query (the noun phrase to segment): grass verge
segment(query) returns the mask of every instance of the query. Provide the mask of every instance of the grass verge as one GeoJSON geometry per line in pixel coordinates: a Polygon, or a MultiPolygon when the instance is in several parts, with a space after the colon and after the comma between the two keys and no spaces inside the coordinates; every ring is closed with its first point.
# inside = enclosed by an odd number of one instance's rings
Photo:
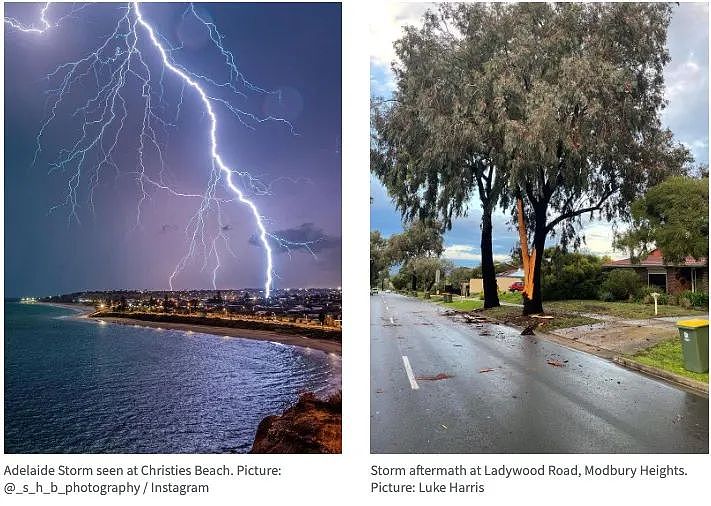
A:
{"type": "MultiPolygon", "coordinates": [[[[544,302],[544,308],[546,312],[550,311],[571,312],[582,312],[595,313],[624,318],[637,319],[654,318],[654,306],[639,303],[625,302],[606,302],[594,300],[566,300],[564,301],[556,301],[544,302]]],[[[667,317],[701,315],[706,314],[705,312],[691,309],[685,309],[679,306],[665,305],[658,305],[658,317],[667,317]]]]}
{"type": "Polygon", "coordinates": [[[499,300],[505,302],[519,304],[523,304],[523,300],[522,296],[520,292],[511,292],[505,291],[507,292],[499,292],[499,300]]]}
{"type": "Polygon", "coordinates": [[[683,354],[681,342],[679,338],[674,338],[660,343],[628,358],[640,363],[668,371],[688,378],[707,383],[709,382],[709,373],[698,373],[686,370],[683,366],[683,354]]]}
{"type": "Polygon", "coordinates": [[[456,300],[455,298],[452,303],[439,302],[440,305],[447,308],[459,311],[463,311],[468,312],[473,310],[478,309],[483,307],[483,301],[475,299],[462,299],[456,300]]]}

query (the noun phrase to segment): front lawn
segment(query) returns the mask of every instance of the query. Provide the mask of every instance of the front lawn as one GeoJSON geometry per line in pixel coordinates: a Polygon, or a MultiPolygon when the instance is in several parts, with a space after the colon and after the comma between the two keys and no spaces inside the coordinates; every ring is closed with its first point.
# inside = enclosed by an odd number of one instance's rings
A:
{"type": "Polygon", "coordinates": [[[519,304],[523,304],[523,300],[522,296],[520,292],[511,292],[505,291],[507,292],[499,292],[499,299],[501,302],[505,302],[519,304]]]}
{"type": "Polygon", "coordinates": [[[457,299],[454,299],[452,303],[439,302],[441,306],[451,309],[459,311],[469,312],[473,310],[478,309],[483,307],[483,301],[476,299],[468,299],[461,298],[457,299]]]}
{"type": "MultiPolygon", "coordinates": [[[[550,311],[594,313],[624,318],[637,319],[651,318],[655,317],[654,312],[654,306],[639,303],[627,302],[606,302],[594,300],[567,300],[565,301],[556,301],[544,302],[543,306],[546,312],[550,311]]],[[[690,309],[685,309],[679,306],[667,305],[658,305],[658,317],[695,316],[707,314],[707,312],[690,309]]]]}
{"type": "Polygon", "coordinates": [[[709,373],[698,373],[686,370],[683,366],[683,357],[682,346],[680,338],[674,338],[660,343],[641,352],[631,357],[635,361],[650,366],[665,370],[702,382],[709,383],[709,373]]]}

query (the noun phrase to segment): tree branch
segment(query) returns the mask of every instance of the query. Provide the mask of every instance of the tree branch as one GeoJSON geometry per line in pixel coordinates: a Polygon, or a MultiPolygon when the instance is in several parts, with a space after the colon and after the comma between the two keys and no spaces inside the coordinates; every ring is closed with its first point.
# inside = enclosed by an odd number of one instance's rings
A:
{"type": "Polygon", "coordinates": [[[553,230],[553,228],[563,221],[585,213],[590,212],[597,210],[600,210],[602,206],[609,197],[615,193],[614,191],[610,191],[604,195],[596,205],[584,208],[572,210],[568,212],[562,214],[548,224],[546,226],[546,231],[549,232],[553,230]]]}

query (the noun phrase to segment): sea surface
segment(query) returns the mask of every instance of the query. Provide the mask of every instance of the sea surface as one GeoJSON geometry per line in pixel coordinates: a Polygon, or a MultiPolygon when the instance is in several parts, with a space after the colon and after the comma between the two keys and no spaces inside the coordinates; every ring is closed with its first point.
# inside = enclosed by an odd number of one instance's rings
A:
{"type": "Polygon", "coordinates": [[[280,413],[297,400],[299,393],[307,391],[327,392],[340,386],[341,356],[276,343],[180,331],[101,323],[95,320],[77,318],[71,310],[39,304],[23,304],[5,301],[5,414],[4,441],[6,453],[216,453],[249,451],[259,422],[267,415],[280,413]]]}

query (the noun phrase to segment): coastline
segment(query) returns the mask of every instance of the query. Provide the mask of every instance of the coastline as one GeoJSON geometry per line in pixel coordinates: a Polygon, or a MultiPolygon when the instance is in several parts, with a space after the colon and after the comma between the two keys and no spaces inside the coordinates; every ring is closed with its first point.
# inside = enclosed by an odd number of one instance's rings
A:
{"type": "Polygon", "coordinates": [[[43,302],[36,303],[74,311],[76,313],[75,318],[87,319],[91,318],[108,323],[120,325],[138,326],[207,334],[220,336],[241,338],[255,340],[276,342],[282,344],[317,350],[327,353],[333,353],[340,356],[342,347],[340,341],[310,337],[297,334],[280,333],[273,330],[264,330],[206,325],[187,323],[143,320],[134,318],[113,316],[91,316],[96,310],[92,307],[79,304],[43,302]]]}
{"type": "Polygon", "coordinates": [[[40,304],[54,307],[58,308],[71,310],[80,314],[76,317],[85,318],[96,310],[92,307],[81,304],[69,303],[40,302],[35,302],[36,304],[40,304]]]}
{"type": "Polygon", "coordinates": [[[297,334],[284,334],[273,331],[204,325],[190,323],[162,322],[135,319],[126,317],[112,317],[96,316],[95,319],[113,324],[147,327],[215,335],[222,336],[274,342],[287,345],[318,350],[327,353],[341,354],[341,343],[336,341],[302,336],[297,334]]]}

